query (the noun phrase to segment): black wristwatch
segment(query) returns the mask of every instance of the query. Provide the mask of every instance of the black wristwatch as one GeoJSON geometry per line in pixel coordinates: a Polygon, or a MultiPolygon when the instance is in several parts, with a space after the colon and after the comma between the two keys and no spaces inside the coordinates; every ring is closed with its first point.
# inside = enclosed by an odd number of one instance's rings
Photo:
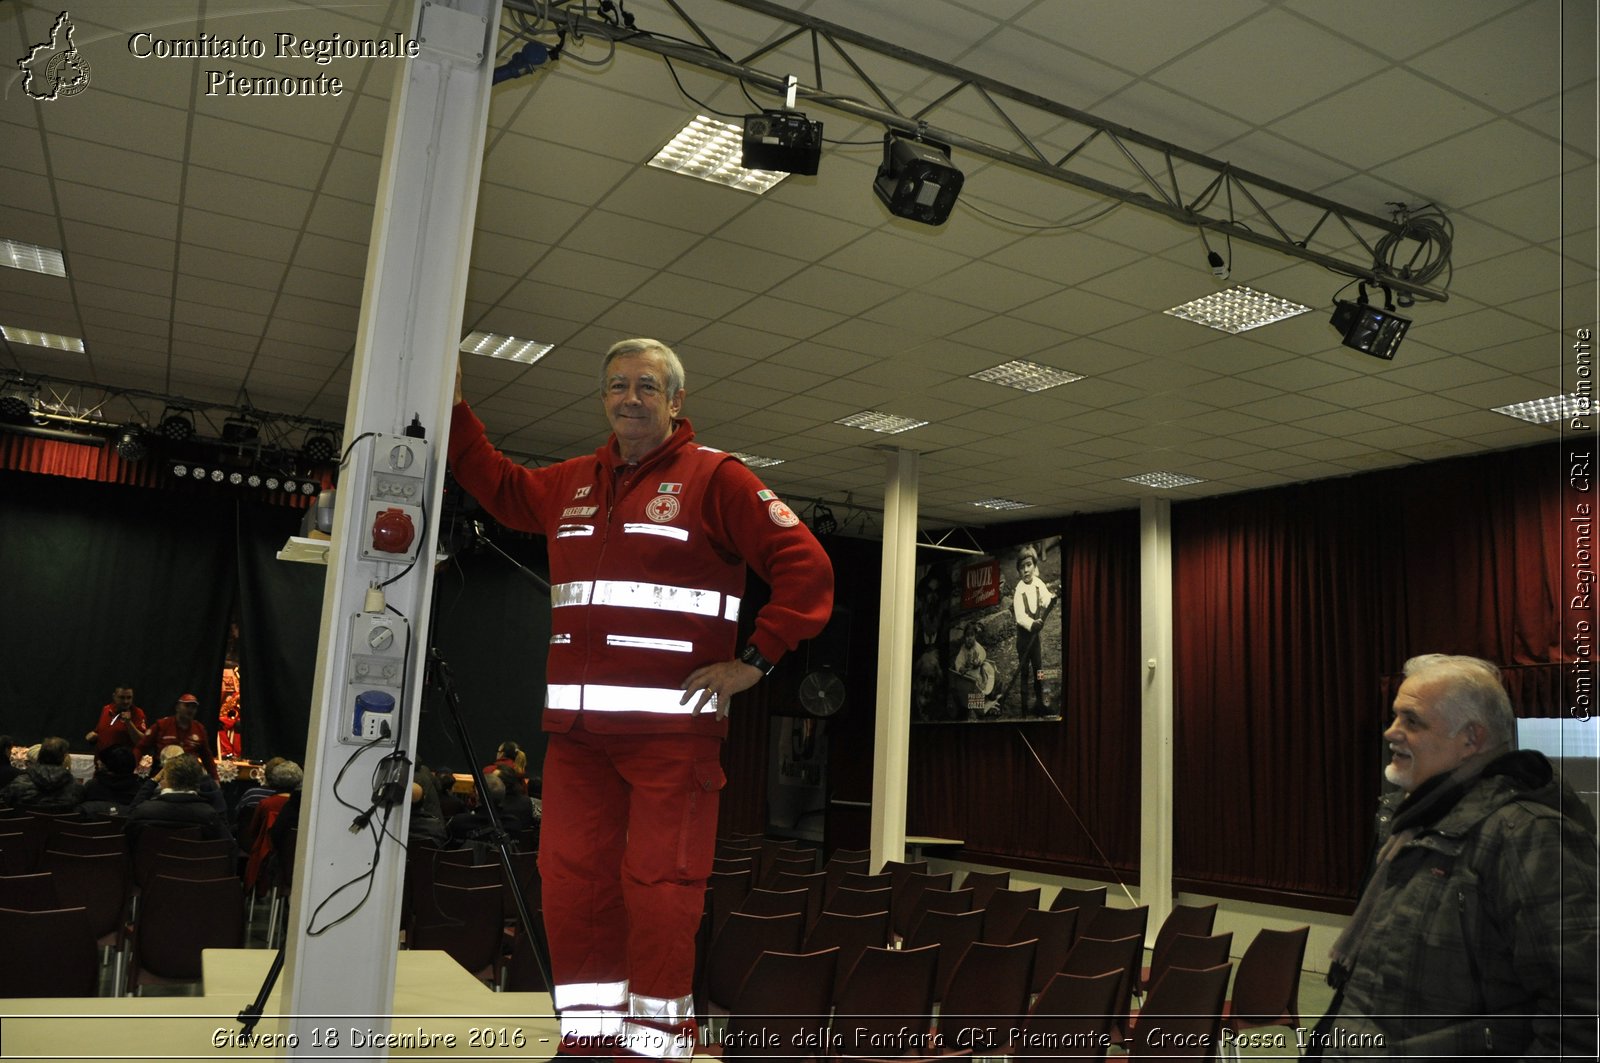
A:
{"type": "Polygon", "coordinates": [[[754,645],[747,645],[738,658],[742,663],[752,665],[762,672],[763,676],[770,675],[776,664],[764,657],[754,645]]]}

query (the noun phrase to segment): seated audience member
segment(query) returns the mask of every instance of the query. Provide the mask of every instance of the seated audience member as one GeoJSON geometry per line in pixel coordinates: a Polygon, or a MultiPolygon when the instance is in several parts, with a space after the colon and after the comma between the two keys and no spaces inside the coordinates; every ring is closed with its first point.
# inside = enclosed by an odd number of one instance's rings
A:
{"type": "Polygon", "coordinates": [[[85,787],[85,797],[80,810],[100,814],[122,815],[130,809],[139,790],[145,781],[136,774],[137,761],[130,745],[112,745],[96,755],[97,770],[85,787]]]}
{"type": "Polygon", "coordinates": [[[437,780],[434,772],[425,765],[417,764],[414,769],[412,786],[411,817],[408,833],[413,837],[423,838],[441,845],[445,844],[446,830],[446,818],[443,814],[437,780]]]}
{"type": "Polygon", "coordinates": [[[532,826],[536,819],[534,803],[524,788],[524,780],[508,769],[502,768],[497,771],[504,790],[504,797],[499,807],[503,828],[514,833],[532,826]]]}
{"type": "Polygon", "coordinates": [[[15,744],[14,738],[8,734],[0,734],[0,791],[22,773],[21,769],[14,764],[11,759],[11,752],[15,744]]]}
{"type": "Polygon", "coordinates": [[[484,774],[504,768],[508,769],[519,779],[526,779],[527,756],[515,741],[505,741],[497,749],[495,760],[484,767],[484,774]]]}
{"type": "Polygon", "coordinates": [[[137,747],[139,754],[151,754],[170,745],[179,745],[184,752],[197,757],[214,781],[217,776],[214,755],[208,731],[196,718],[199,709],[198,700],[193,694],[184,694],[175,702],[173,715],[155,721],[137,747]]]}
{"type": "MultiPolygon", "coordinates": [[[[207,775],[198,788],[198,792],[207,799],[226,823],[228,812],[225,798],[216,781],[207,775]]],[[[144,781],[133,799],[132,805],[136,806],[154,797],[158,792],[159,769],[144,781]]],[[[181,746],[169,745],[160,750],[159,763],[163,766],[172,758],[179,755],[185,755],[181,746]]]]}
{"type": "Polygon", "coordinates": [[[148,732],[144,710],[135,705],[133,689],[129,686],[119,686],[113,689],[112,700],[102,707],[95,727],[86,734],[86,740],[95,744],[96,754],[117,745],[134,747],[145,738],[148,732]]]}
{"type": "Polygon", "coordinates": [[[274,851],[274,829],[278,819],[298,792],[303,780],[303,771],[298,763],[282,758],[275,758],[275,762],[264,773],[272,792],[250,806],[248,819],[240,817],[244,827],[237,836],[247,856],[245,882],[247,886],[254,886],[268,858],[274,851]]]}
{"type": "Polygon", "coordinates": [[[136,843],[139,832],[149,826],[172,827],[199,826],[202,838],[233,840],[223,817],[206,797],[198,792],[201,783],[207,779],[205,769],[195,756],[181,753],[166,760],[157,776],[158,791],[155,796],[135,806],[128,814],[129,843],[136,843]]]}
{"type": "Polygon", "coordinates": [[[503,775],[499,772],[487,774],[485,778],[486,795],[473,810],[455,815],[447,822],[447,835],[449,842],[458,844],[474,841],[492,841],[492,826],[486,806],[491,802],[499,818],[502,829],[509,834],[514,834],[531,823],[515,814],[507,815],[507,790],[503,775]]]}
{"type": "Polygon", "coordinates": [[[439,798],[441,819],[446,822],[455,816],[468,810],[468,804],[455,790],[455,777],[448,769],[440,769],[433,773],[439,798]]]}
{"type": "Polygon", "coordinates": [[[240,794],[235,804],[234,817],[236,836],[242,836],[244,829],[248,827],[257,804],[264,798],[280,792],[267,782],[268,775],[276,765],[284,762],[285,758],[276,756],[267,760],[260,769],[260,781],[240,794]]]}
{"type": "Polygon", "coordinates": [[[30,749],[30,762],[27,768],[0,792],[0,803],[16,809],[35,809],[45,811],[73,811],[84,801],[84,786],[73,777],[67,765],[69,745],[63,737],[50,737],[43,740],[35,752],[30,749]]]}

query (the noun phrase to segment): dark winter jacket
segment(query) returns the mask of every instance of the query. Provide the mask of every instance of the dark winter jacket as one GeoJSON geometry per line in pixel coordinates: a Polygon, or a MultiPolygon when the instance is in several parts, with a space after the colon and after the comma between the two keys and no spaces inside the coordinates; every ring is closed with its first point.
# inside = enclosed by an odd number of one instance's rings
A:
{"type": "Polygon", "coordinates": [[[0,792],[0,802],[12,808],[52,811],[75,811],[85,798],[84,786],[76,780],[66,766],[33,764],[0,792]]]}

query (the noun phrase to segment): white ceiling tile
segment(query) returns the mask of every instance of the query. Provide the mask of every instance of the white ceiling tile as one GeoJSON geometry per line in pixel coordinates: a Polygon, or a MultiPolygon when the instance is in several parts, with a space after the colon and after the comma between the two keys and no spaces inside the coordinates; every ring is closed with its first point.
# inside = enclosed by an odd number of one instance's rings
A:
{"type": "Polygon", "coordinates": [[[1378,72],[1384,64],[1377,57],[1329,32],[1281,10],[1269,9],[1156,71],[1151,79],[1176,91],[1200,95],[1218,109],[1253,123],[1264,123],[1378,72]],[[1304,61],[1309,54],[1317,57],[1315,64],[1304,61]],[[1249,71],[1249,77],[1238,77],[1239,71],[1249,71]]]}
{"type": "Polygon", "coordinates": [[[1501,113],[1515,111],[1553,94],[1559,87],[1562,46],[1560,4],[1536,3],[1522,6],[1487,23],[1478,26],[1426,52],[1409,58],[1409,67],[1501,113]]]}

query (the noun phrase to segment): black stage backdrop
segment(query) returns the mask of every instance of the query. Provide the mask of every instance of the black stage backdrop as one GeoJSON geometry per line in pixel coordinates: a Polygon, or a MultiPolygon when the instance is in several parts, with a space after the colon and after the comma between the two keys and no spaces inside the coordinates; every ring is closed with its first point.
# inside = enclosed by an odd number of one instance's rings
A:
{"type": "MultiPolygon", "coordinates": [[[[0,472],[0,581],[6,605],[0,612],[0,727],[21,744],[60,734],[81,752],[90,748],[84,739],[116,685],[133,685],[138,703],[151,718],[167,715],[178,696],[191,691],[201,700],[201,719],[215,729],[229,618],[236,591],[235,527],[243,512],[236,500],[14,472],[0,472]]],[[[298,521],[298,513],[283,510],[291,524],[298,521]]]]}
{"type": "MultiPolygon", "coordinates": [[[[115,685],[132,684],[139,704],[152,719],[168,714],[178,695],[192,691],[201,701],[200,719],[214,735],[230,621],[237,614],[242,692],[240,732],[246,757],[258,761],[277,754],[301,761],[305,755],[326,568],[277,560],[276,553],[299,528],[304,511],[241,498],[225,487],[212,496],[0,470],[0,580],[6,608],[0,609],[0,729],[26,745],[59,734],[79,753],[91,750],[85,738],[115,685]]],[[[498,554],[458,558],[441,567],[436,585],[437,645],[452,664],[474,749],[486,763],[501,740],[527,744],[534,765],[543,751],[538,729],[549,621],[547,596],[498,554]]],[[[467,761],[435,691],[426,695],[418,748],[422,762],[467,770],[467,761]]],[[[501,547],[543,572],[542,544],[508,539],[501,547]]]]}

